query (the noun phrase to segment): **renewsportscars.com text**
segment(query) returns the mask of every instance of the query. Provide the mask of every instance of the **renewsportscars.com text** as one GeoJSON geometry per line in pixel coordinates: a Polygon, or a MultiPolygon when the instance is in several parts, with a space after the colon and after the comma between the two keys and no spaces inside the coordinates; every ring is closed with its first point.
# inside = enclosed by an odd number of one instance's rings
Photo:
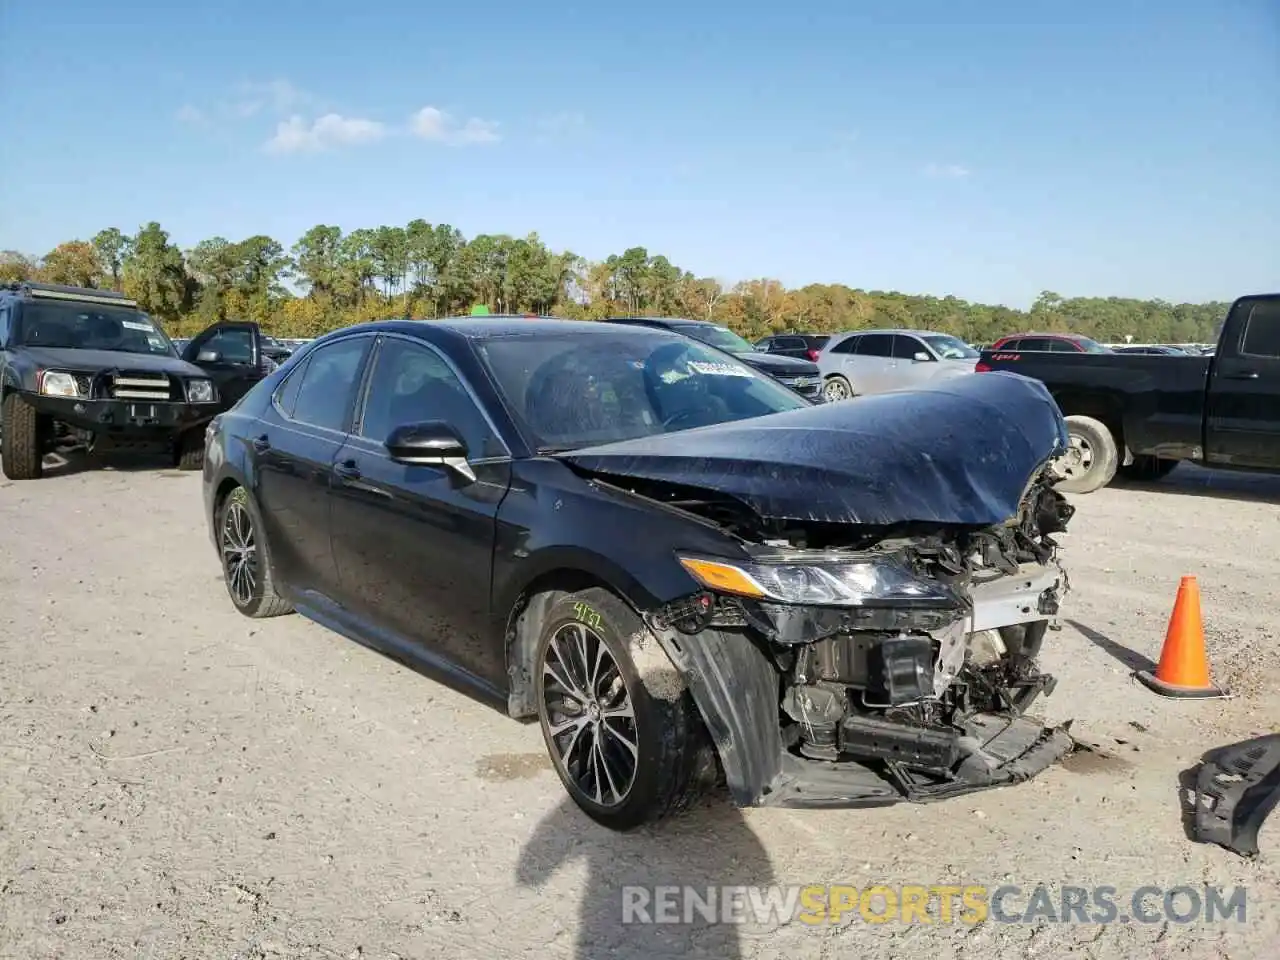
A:
{"type": "Polygon", "coordinates": [[[744,886],[627,886],[622,889],[622,923],[627,924],[689,924],[696,923],[775,924],[791,922],[813,925],[855,922],[921,924],[1037,923],[1194,923],[1245,922],[1248,895],[1245,887],[1223,888],[1208,885],[1140,886],[1126,893],[1113,886],[1003,886],[934,884],[930,885],[828,885],[748,887],[744,886]]]}

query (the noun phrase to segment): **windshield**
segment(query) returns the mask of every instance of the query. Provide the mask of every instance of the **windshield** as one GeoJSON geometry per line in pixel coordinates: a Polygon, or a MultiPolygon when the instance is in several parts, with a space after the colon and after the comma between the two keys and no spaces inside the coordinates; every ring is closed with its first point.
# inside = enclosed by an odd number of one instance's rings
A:
{"type": "Polygon", "coordinates": [[[726,327],[716,325],[691,324],[674,327],[678,332],[731,353],[746,353],[755,352],[755,346],[726,327]]]}
{"type": "Polygon", "coordinates": [[[483,340],[476,347],[513,413],[521,420],[540,452],[559,451],[722,423],[807,407],[810,403],[780,384],[745,365],[703,345],[662,331],[633,329],[587,335],[538,333],[483,340]]]}
{"type": "Polygon", "coordinates": [[[152,321],[149,316],[134,309],[106,305],[70,302],[48,302],[37,300],[23,303],[20,319],[18,343],[34,347],[64,348],[175,356],[174,348],[168,338],[152,321]]]}
{"type": "Polygon", "coordinates": [[[954,359],[959,360],[976,359],[980,356],[979,352],[973,349],[970,345],[955,337],[946,335],[930,335],[923,338],[930,347],[943,359],[954,359]]]}

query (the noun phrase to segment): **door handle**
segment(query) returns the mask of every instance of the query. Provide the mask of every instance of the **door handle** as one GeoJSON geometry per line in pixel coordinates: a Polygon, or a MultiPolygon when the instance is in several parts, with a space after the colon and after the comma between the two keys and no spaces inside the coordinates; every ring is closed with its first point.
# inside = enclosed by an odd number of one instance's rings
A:
{"type": "Polygon", "coordinates": [[[269,450],[271,446],[268,436],[264,434],[257,437],[253,438],[251,442],[254,450],[259,453],[263,453],[269,450]]]}
{"type": "Polygon", "coordinates": [[[1227,378],[1241,380],[1255,380],[1259,378],[1259,373],[1255,371],[1243,371],[1235,373],[1227,374],[1227,378]]]}
{"type": "Polygon", "coordinates": [[[357,480],[362,476],[358,466],[354,460],[347,460],[334,466],[334,471],[337,476],[345,480],[357,480]]]}

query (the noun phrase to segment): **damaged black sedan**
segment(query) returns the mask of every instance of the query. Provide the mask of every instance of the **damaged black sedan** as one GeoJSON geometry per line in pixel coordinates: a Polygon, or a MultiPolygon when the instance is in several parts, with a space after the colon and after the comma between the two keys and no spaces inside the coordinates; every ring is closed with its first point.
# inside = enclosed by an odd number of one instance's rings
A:
{"type": "Polygon", "coordinates": [[[1010,374],[963,378],[921,390],[817,406],[723,353],[667,331],[565,321],[489,317],[438,322],[390,321],[341,330],[305,346],[208,428],[204,472],[205,509],[231,600],[248,617],[295,611],[499,705],[515,719],[538,719],[555,768],[577,805],[601,823],[622,830],[679,810],[704,787],[722,779],[740,805],[853,806],[936,799],[1030,778],[1065,755],[1072,740],[1024,714],[1054,683],[1037,668],[1037,654],[1068,587],[1055,541],[1073,510],[1053,488],[1048,463],[1067,446],[1063,418],[1041,383],[1010,374]]]}

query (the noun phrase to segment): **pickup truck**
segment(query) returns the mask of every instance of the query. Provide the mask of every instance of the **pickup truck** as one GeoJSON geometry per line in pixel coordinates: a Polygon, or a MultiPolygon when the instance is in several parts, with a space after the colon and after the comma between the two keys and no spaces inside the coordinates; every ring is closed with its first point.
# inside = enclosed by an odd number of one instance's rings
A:
{"type": "Polygon", "coordinates": [[[1221,328],[1214,356],[1183,356],[983,350],[974,370],[979,373],[997,370],[1015,372],[1045,383],[1066,419],[1071,446],[1056,468],[1061,477],[1057,488],[1067,493],[1088,493],[1106,486],[1116,475],[1136,479],[1154,479],[1165,475],[1183,460],[1209,467],[1280,473],[1280,294],[1241,296],[1232,305],[1221,328]]]}

